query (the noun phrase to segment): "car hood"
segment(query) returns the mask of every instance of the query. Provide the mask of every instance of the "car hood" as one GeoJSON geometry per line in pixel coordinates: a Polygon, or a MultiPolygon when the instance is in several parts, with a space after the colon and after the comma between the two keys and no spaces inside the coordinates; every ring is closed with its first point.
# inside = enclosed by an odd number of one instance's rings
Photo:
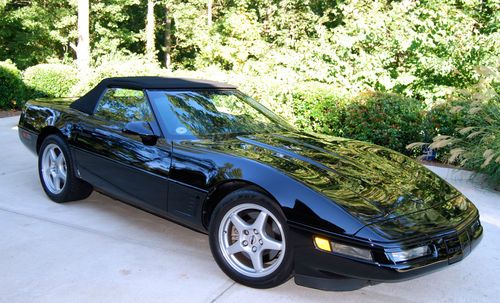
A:
{"type": "Polygon", "coordinates": [[[267,165],[277,169],[324,195],[367,224],[397,217],[425,210],[444,203],[460,195],[453,187],[420,164],[401,154],[386,148],[372,144],[349,139],[314,134],[289,132],[280,134],[265,134],[222,137],[209,140],[198,140],[196,144],[204,145],[209,144],[211,149],[216,149],[229,154],[238,155],[267,165]]]}

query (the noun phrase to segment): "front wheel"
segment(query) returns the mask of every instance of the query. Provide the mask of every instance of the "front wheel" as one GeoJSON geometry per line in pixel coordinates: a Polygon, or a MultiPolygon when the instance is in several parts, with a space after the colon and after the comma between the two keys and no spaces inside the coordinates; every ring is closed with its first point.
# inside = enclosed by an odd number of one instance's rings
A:
{"type": "Polygon", "coordinates": [[[42,143],[39,154],[38,164],[40,181],[45,192],[50,199],[56,202],[64,202],[83,199],[87,198],[91,194],[93,190],[91,185],[84,181],[75,177],[74,170],[67,145],[61,137],[56,135],[49,135],[42,143]]]}
{"type": "Polygon", "coordinates": [[[270,288],[281,284],[290,278],[292,273],[292,253],[288,238],[288,227],[281,211],[269,197],[257,191],[247,189],[243,189],[230,194],[221,201],[214,211],[209,229],[210,245],[212,253],[217,263],[226,274],[234,280],[244,285],[256,288],[270,288]]]}

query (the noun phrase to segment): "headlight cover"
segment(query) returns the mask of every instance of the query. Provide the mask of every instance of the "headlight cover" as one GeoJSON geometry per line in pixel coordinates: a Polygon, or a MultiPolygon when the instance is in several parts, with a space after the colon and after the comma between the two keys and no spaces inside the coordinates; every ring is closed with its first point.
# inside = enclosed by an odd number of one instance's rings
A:
{"type": "Polygon", "coordinates": [[[335,242],[331,242],[331,244],[332,252],[360,259],[371,261],[373,261],[372,255],[370,250],[368,249],[361,248],[347,245],[335,242]]]}
{"type": "Polygon", "coordinates": [[[413,248],[411,249],[393,252],[386,252],[387,257],[395,263],[408,261],[414,259],[426,256],[431,254],[431,252],[432,252],[430,247],[426,245],[427,246],[422,246],[413,248]]]}

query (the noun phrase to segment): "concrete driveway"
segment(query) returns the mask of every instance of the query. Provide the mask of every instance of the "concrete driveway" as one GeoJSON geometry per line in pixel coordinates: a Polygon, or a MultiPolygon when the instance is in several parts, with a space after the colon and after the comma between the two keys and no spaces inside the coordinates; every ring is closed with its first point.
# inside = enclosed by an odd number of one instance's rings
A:
{"type": "Polygon", "coordinates": [[[37,174],[37,159],[19,142],[16,127],[18,117],[0,118],[0,302],[233,302],[471,302],[498,302],[500,293],[500,194],[469,181],[466,173],[442,168],[431,168],[446,178],[471,199],[480,209],[485,234],[482,242],[468,258],[444,270],[411,281],[389,284],[380,284],[349,292],[327,292],[296,286],[292,280],[281,286],[270,290],[255,290],[234,283],[219,270],[210,253],[207,236],[192,231],[97,193],[83,201],[61,204],[51,202],[42,191],[37,174]]]}

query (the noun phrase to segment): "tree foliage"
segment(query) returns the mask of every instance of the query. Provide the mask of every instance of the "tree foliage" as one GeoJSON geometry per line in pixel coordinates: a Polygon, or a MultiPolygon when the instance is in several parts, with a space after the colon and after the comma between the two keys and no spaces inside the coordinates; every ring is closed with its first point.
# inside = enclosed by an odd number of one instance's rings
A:
{"type": "MultiPolygon", "coordinates": [[[[453,89],[466,87],[478,82],[477,66],[498,66],[500,10],[496,0],[401,0],[397,1],[377,0],[344,1],[306,0],[188,0],[156,0],[155,7],[157,60],[162,63],[165,56],[164,42],[166,33],[164,20],[171,19],[171,58],[174,69],[206,69],[210,67],[257,76],[272,77],[290,83],[313,81],[327,84],[337,91],[354,95],[367,90],[397,93],[423,100],[429,104],[446,99],[453,89]],[[210,16],[206,10],[211,4],[210,16]]],[[[76,22],[76,1],[40,0],[5,0],[0,23],[0,60],[10,59],[22,69],[55,58],[66,61],[76,58],[73,47],[77,41],[76,22]]],[[[90,24],[92,56],[95,64],[100,57],[112,54],[141,54],[145,53],[147,0],[100,0],[91,2],[90,24]]]]}

